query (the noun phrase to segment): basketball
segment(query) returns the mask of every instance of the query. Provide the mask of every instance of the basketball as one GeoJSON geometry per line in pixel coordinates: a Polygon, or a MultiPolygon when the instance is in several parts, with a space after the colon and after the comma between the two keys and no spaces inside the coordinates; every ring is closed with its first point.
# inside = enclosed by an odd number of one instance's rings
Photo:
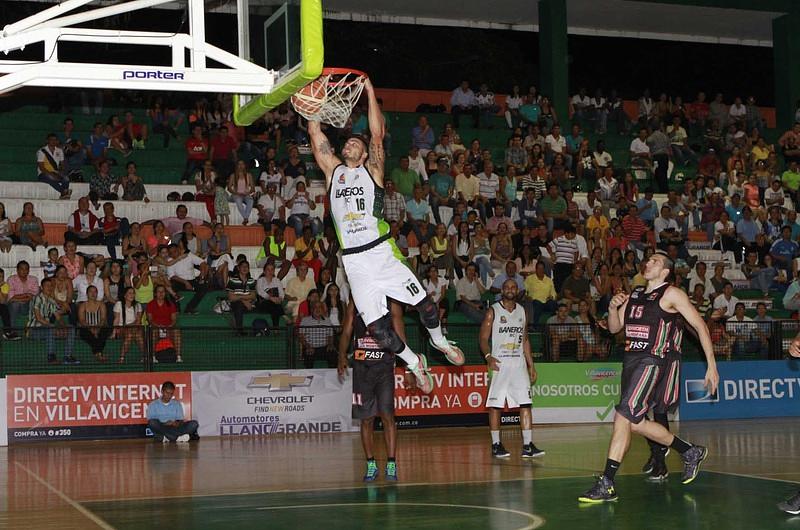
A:
{"type": "Polygon", "coordinates": [[[314,116],[319,113],[326,100],[326,84],[324,78],[318,78],[305,86],[292,96],[291,100],[292,104],[296,111],[305,117],[314,116]]]}

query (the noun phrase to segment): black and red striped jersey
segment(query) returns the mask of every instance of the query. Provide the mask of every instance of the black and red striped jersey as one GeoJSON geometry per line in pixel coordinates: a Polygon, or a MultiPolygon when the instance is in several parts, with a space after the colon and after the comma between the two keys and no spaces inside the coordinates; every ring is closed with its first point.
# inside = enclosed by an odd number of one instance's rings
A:
{"type": "Polygon", "coordinates": [[[647,293],[646,288],[641,286],[634,288],[629,298],[624,319],[625,345],[625,351],[632,353],[645,353],[661,358],[669,356],[680,355],[683,330],[683,317],[678,313],[671,313],[664,310],[660,305],[660,301],[670,286],[667,282],[647,293]]]}

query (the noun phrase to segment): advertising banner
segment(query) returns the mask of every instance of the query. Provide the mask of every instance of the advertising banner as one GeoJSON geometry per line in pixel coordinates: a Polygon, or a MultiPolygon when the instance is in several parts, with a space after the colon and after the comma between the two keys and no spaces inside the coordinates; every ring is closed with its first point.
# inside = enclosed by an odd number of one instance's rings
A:
{"type": "MultiPolygon", "coordinates": [[[[612,422],[614,406],[619,400],[621,363],[606,363],[544,363],[537,365],[538,381],[532,388],[534,414],[536,423],[612,422]]],[[[395,388],[395,406],[399,427],[415,427],[449,425],[465,425],[486,424],[485,401],[489,383],[489,377],[485,366],[464,366],[460,367],[431,367],[436,389],[428,396],[415,391],[407,391],[403,388],[401,370],[397,372],[395,388]]],[[[518,421],[515,414],[505,414],[503,423],[514,423],[518,421]]]]}
{"type": "Polygon", "coordinates": [[[4,379],[0,379],[0,446],[8,446],[7,415],[7,409],[6,404],[7,398],[6,394],[7,388],[7,380],[3,378],[4,379]]]}
{"type": "Polygon", "coordinates": [[[681,381],[683,394],[680,406],[680,417],[685,420],[750,418],[771,417],[800,416],[800,363],[796,360],[777,360],[773,361],[749,361],[717,363],[720,379],[718,394],[710,394],[703,385],[706,368],[704,363],[683,363],[681,381]]]}
{"type": "Polygon", "coordinates": [[[195,409],[195,418],[200,424],[199,434],[211,436],[232,436],[265,435],[280,433],[292,434],[346,432],[358,430],[351,419],[352,388],[350,379],[340,383],[336,370],[317,369],[313,370],[245,371],[217,372],[196,372],[192,374],[193,402],[195,409]]]}
{"type": "Polygon", "coordinates": [[[182,402],[186,419],[191,418],[192,410],[191,375],[187,372],[170,373],[124,373],[9,376],[7,380],[7,407],[8,437],[12,443],[43,440],[88,439],[144,436],[146,431],[146,411],[148,403],[160,397],[160,385],[169,379],[176,385],[175,398],[182,402]]]}

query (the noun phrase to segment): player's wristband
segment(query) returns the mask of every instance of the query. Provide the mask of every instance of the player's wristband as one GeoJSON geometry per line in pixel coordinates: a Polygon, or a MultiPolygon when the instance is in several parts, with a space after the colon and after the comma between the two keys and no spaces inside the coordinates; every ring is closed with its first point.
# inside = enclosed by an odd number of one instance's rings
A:
{"type": "Polygon", "coordinates": [[[488,359],[491,355],[491,353],[488,353],[484,355],[484,358],[488,360],[488,359]]]}

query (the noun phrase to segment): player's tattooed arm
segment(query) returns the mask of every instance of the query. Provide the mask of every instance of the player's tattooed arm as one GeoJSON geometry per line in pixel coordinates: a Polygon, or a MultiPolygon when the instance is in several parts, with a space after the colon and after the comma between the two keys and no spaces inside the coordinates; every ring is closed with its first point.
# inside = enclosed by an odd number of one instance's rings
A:
{"type": "Polygon", "coordinates": [[[326,181],[331,178],[333,170],[341,161],[336,157],[333,149],[326,135],[322,132],[320,123],[315,121],[309,121],[308,126],[308,130],[311,142],[312,150],[316,161],[320,168],[326,176],[326,181]]]}
{"type": "Polygon", "coordinates": [[[382,182],[384,174],[385,154],[382,142],[374,141],[374,140],[370,142],[367,161],[366,164],[370,173],[380,184],[382,182]]]}

